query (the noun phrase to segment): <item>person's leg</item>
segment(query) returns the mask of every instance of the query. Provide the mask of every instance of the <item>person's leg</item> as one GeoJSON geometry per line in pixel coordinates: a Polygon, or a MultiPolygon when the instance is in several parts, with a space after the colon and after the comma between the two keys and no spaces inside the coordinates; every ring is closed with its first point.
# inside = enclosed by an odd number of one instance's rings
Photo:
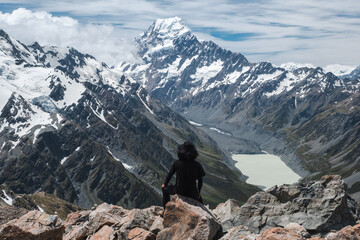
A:
{"type": "Polygon", "coordinates": [[[165,210],[165,207],[166,203],[170,201],[170,195],[172,195],[176,194],[175,188],[176,187],[171,185],[169,186],[164,186],[166,187],[162,188],[163,196],[163,206],[165,210]]]}
{"type": "Polygon", "coordinates": [[[203,201],[201,195],[199,193],[199,196],[198,201],[203,204],[203,201]]]}

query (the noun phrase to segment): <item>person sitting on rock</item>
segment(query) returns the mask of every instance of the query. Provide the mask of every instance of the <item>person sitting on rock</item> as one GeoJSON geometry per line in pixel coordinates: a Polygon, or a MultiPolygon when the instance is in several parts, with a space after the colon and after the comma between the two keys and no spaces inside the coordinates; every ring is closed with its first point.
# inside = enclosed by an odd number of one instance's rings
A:
{"type": "Polygon", "coordinates": [[[177,194],[193,198],[203,203],[200,193],[203,183],[202,178],[206,175],[202,166],[199,162],[195,160],[198,156],[198,152],[196,148],[193,143],[188,141],[178,146],[177,154],[179,159],[174,162],[166,178],[164,183],[161,188],[163,193],[163,203],[164,209],[167,202],[170,201],[170,195],[177,194]],[[176,171],[176,186],[168,185],[171,179],[176,171]],[[196,184],[196,179],[197,181],[197,187],[196,184]]]}

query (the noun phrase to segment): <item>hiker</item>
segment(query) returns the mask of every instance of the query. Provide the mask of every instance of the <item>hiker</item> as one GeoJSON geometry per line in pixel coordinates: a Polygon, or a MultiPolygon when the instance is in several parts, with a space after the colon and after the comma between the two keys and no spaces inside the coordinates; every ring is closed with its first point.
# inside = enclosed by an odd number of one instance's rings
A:
{"type": "Polygon", "coordinates": [[[187,142],[178,146],[177,154],[179,159],[174,162],[166,178],[164,183],[161,188],[163,193],[163,203],[164,209],[167,202],[170,201],[170,195],[179,194],[185,196],[190,197],[199,201],[203,203],[200,193],[203,183],[202,177],[206,175],[202,166],[199,162],[195,160],[198,156],[198,152],[196,148],[193,143],[187,141],[187,142]],[[176,186],[168,185],[171,179],[176,171],[176,186]],[[196,179],[197,181],[197,187],[196,184],[196,179]]]}

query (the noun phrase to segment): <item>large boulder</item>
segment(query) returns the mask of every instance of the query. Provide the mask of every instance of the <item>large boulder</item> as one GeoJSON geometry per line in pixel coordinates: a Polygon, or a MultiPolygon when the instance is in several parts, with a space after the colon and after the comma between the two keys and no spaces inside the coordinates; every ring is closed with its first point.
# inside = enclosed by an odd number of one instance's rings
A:
{"type": "Polygon", "coordinates": [[[163,224],[165,229],[159,232],[157,236],[157,240],[166,240],[170,239],[175,240],[181,240],[185,239],[208,240],[213,239],[218,233],[221,229],[220,223],[216,220],[214,215],[202,204],[194,199],[178,195],[174,195],[171,201],[167,203],[166,208],[164,214],[164,219],[163,224]]]}
{"type": "Polygon", "coordinates": [[[312,234],[329,232],[331,230],[338,230],[348,225],[355,225],[356,221],[360,219],[358,204],[346,192],[346,185],[340,176],[328,175],[323,177],[320,181],[311,182],[306,185],[299,183],[288,185],[276,186],[265,192],[259,192],[255,194],[242,206],[234,200],[230,200],[223,204],[218,205],[214,212],[223,225],[226,231],[235,226],[244,225],[254,232],[259,233],[269,228],[276,227],[284,227],[291,222],[299,224],[312,234]]]}
{"type": "Polygon", "coordinates": [[[31,211],[17,219],[13,220],[5,224],[0,227],[0,239],[9,240],[16,240],[20,239],[33,240],[61,240],[63,236],[64,230],[64,226],[61,220],[58,216],[54,215],[49,215],[45,213],[38,211],[31,211]]]}

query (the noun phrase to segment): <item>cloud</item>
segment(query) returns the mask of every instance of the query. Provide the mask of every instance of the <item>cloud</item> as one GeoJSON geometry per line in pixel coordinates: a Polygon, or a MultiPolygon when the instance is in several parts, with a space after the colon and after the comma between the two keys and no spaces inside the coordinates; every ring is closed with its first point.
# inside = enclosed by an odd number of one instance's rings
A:
{"type": "Polygon", "coordinates": [[[2,28],[12,36],[24,43],[29,44],[36,41],[43,45],[53,45],[63,47],[71,46],[82,52],[95,56],[98,60],[103,61],[110,65],[120,61],[136,62],[135,54],[136,50],[132,43],[132,37],[127,37],[126,31],[118,29],[114,26],[109,24],[81,24],[78,20],[65,16],[58,17],[43,11],[31,11],[23,8],[19,8],[11,13],[0,13],[0,27],[2,28]]]}
{"type": "MultiPolygon", "coordinates": [[[[295,0],[291,1],[275,0],[184,0],[134,0],[130,1],[120,0],[79,0],[75,1],[63,0],[52,1],[48,0],[34,0],[30,2],[23,0],[13,0],[14,7],[20,5],[32,10],[33,14],[38,11],[52,12],[53,16],[68,16],[77,21],[77,29],[88,33],[91,29],[114,28],[108,32],[105,31],[107,38],[114,42],[113,38],[132,39],[146,29],[158,18],[162,18],[178,16],[200,37],[205,40],[212,40],[224,48],[242,53],[252,61],[269,61],[278,64],[290,61],[310,62],[316,65],[323,66],[333,63],[359,65],[360,48],[357,46],[360,41],[360,5],[357,0],[295,0]]],[[[0,0],[4,5],[10,1],[0,0]]],[[[96,36],[89,36],[101,41],[96,36]]]]}

